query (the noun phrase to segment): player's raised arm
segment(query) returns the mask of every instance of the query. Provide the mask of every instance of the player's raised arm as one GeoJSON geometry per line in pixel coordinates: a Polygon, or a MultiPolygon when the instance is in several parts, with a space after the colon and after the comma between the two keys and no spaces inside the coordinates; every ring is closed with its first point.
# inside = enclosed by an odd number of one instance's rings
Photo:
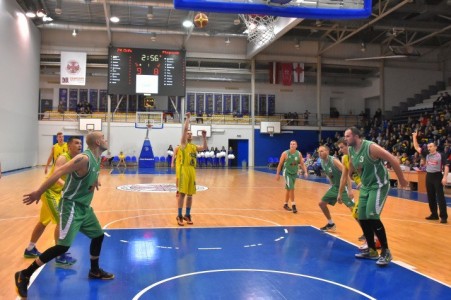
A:
{"type": "Polygon", "coordinates": [[[54,171],[52,175],[44,181],[38,189],[30,193],[23,196],[23,203],[27,205],[31,204],[34,202],[38,203],[41,195],[46,190],[56,182],[62,176],[76,171],[79,176],[84,176],[88,172],[88,168],[89,158],[85,155],[79,154],[70,161],[54,171]]]}
{"type": "Polygon", "coordinates": [[[183,131],[181,139],[181,143],[180,147],[184,148],[183,147],[187,144],[187,133],[189,130],[190,125],[190,121],[191,113],[189,112],[187,112],[186,115],[185,123],[184,124],[183,131]]]}

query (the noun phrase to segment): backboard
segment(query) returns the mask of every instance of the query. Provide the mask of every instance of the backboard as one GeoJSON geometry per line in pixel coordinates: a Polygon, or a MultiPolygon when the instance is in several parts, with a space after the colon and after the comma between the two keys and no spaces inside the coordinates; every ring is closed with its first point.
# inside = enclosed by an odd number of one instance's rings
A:
{"type": "Polygon", "coordinates": [[[277,134],[281,133],[281,123],[279,122],[261,122],[260,125],[260,133],[262,133],[269,134],[270,136],[274,136],[272,135],[277,134]]]}
{"type": "Polygon", "coordinates": [[[102,119],[98,118],[79,118],[79,130],[82,131],[101,131],[102,129],[102,119]]]}
{"type": "Polygon", "coordinates": [[[202,136],[202,132],[204,129],[207,133],[206,137],[211,137],[211,126],[209,125],[197,125],[191,124],[191,128],[190,128],[193,137],[200,137],[202,136]]]}
{"type": "Polygon", "coordinates": [[[370,16],[371,12],[371,0],[342,0],[338,1],[332,0],[256,0],[252,1],[234,0],[174,0],[174,8],[179,9],[207,12],[232,13],[258,15],[266,15],[284,17],[316,19],[347,19],[366,18],[370,16]]]}
{"type": "Polygon", "coordinates": [[[148,129],[148,125],[150,124],[152,129],[163,129],[164,126],[163,121],[163,112],[157,111],[153,111],[155,112],[136,112],[135,128],[144,129],[148,129]]]}

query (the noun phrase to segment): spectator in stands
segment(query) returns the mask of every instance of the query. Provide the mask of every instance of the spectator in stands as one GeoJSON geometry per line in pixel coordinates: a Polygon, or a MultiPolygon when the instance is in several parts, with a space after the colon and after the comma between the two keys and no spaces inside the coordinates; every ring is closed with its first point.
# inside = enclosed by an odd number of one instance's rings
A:
{"type": "Polygon", "coordinates": [[[444,97],[443,93],[440,93],[439,97],[433,102],[433,108],[436,109],[440,108],[444,103],[444,97]]]}
{"type": "Polygon", "coordinates": [[[203,113],[200,111],[198,111],[196,117],[196,123],[202,123],[203,125],[203,113]]]}
{"type": "Polygon", "coordinates": [[[293,117],[294,120],[293,125],[299,125],[299,116],[297,112],[294,112],[293,117]]]}
{"type": "Polygon", "coordinates": [[[65,112],[65,107],[64,109],[63,103],[64,102],[60,101],[58,107],[58,112],[62,114],[65,112]]]}
{"type": "Polygon", "coordinates": [[[76,108],[76,113],[80,114],[84,113],[84,107],[82,103],[83,102],[78,102],[76,108]]]}
{"type": "Polygon", "coordinates": [[[308,119],[309,119],[309,115],[312,114],[307,110],[306,110],[303,115],[304,121],[304,125],[308,125],[309,124],[308,119]]]}
{"type": "Polygon", "coordinates": [[[451,94],[450,96],[448,92],[445,92],[443,98],[444,96],[443,103],[444,107],[448,108],[447,107],[451,104],[451,94]]]}
{"type": "Polygon", "coordinates": [[[121,164],[123,164],[126,169],[125,155],[122,150],[121,152],[120,150],[119,156],[118,154],[119,161],[117,165],[118,168],[121,164]]]}

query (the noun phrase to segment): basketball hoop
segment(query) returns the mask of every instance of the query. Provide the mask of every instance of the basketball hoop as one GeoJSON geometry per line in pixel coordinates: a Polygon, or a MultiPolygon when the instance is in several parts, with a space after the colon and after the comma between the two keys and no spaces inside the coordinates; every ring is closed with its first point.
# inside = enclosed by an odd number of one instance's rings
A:
{"type": "Polygon", "coordinates": [[[275,28],[274,24],[277,17],[267,15],[263,15],[249,14],[247,15],[243,14],[238,15],[244,22],[247,28],[248,29],[244,32],[248,34],[248,41],[253,43],[257,45],[263,45],[273,40],[275,36],[274,29],[275,28]]]}

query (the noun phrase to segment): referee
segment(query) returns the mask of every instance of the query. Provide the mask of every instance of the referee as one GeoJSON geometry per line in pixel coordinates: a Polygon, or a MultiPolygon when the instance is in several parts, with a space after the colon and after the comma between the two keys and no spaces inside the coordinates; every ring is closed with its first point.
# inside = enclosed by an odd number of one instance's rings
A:
{"type": "Polygon", "coordinates": [[[442,182],[443,175],[442,174],[443,167],[446,162],[445,154],[437,152],[437,146],[433,143],[428,143],[426,151],[422,151],[418,144],[417,137],[417,132],[413,132],[413,143],[416,151],[426,157],[426,187],[429,206],[431,212],[430,216],[426,217],[427,220],[438,220],[439,216],[437,212],[437,203],[440,211],[440,223],[446,224],[448,216],[447,213],[447,208],[444,193],[442,182]]]}

